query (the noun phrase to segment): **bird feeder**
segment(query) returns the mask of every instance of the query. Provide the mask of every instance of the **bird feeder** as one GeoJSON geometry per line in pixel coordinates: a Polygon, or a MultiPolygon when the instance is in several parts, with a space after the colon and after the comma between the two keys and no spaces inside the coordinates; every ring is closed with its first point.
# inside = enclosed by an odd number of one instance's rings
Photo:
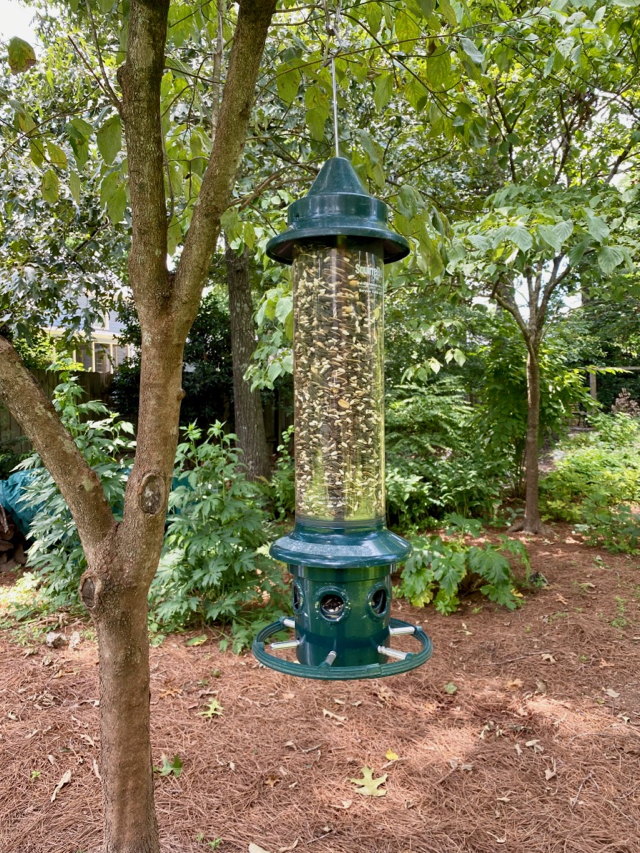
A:
{"type": "Polygon", "coordinates": [[[296,515],[294,532],[274,542],[270,555],[287,564],[292,577],[293,618],[284,618],[261,631],[254,644],[254,654],[264,665],[292,675],[329,680],[366,678],[396,674],[419,666],[431,656],[431,642],[422,629],[390,617],[391,573],[410,554],[410,543],[386,529],[384,478],[384,350],[383,264],[402,259],[410,252],[407,240],[388,229],[386,205],[366,192],[349,161],[336,156],[325,163],[307,196],[289,206],[288,230],[269,241],[266,253],[273,259],[292,266],[294,315],[294,388],[296,515]],[[414,652],[392,648],[392,637],[403,634],[414,636],[418,647],[414,652]],[[296,632],[292,639],[266,643],[274,634],[291,628],[296,632]],[[285,649],[295,649],[296,661],[279,655],[285,649]]]}

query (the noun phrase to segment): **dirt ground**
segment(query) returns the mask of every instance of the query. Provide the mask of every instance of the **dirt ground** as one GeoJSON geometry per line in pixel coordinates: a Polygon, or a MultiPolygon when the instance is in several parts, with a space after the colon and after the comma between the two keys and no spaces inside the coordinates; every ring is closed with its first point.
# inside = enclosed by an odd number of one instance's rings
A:
{"type": "MultiPolygon", "coordinates": [[[[184,766],[179,776],[157,774],[155,798],[166,851],[246,853],[251,842],[271,853],[308,850],[312,853],[508,853],[640,853],[640,567],[638,559],[586,548],[564,527],[555,527],[553,535],[530,545],[533,568],[547,577],[549,587],[527,595],[522,608],[513,614],[472,596],[457,615],[445,618],[428,609],[418,611],[401,602],[394,605],[397,616],[421,621],[435,644],[431,662],[413,673],[377,681],[327,683],[291,678],[260,667],[249,654],[238,657],[218,651],[212,637],[199,647],[186,645],[194,633],[170,637],[152,652],[153,762],[158,766],[178,755],[184,766]],[[362,796],[350,780],[362,776],[362,767],[371,767],[376,778],[386,774],[383,797],[362,796]],[[222,706],[221,714],[202,715],[213,698],[222,706]]],[[[100,842],[97,648],[87,636],[76,648],[47,649],[40,634],[0,632],[0,853],[94,853],[100,842]],[[56,786],[69,770],[71,779],[52,797],[56,786]]],[[[62,628],[68,637],[89,626],[73,623],[62,628]]]]}

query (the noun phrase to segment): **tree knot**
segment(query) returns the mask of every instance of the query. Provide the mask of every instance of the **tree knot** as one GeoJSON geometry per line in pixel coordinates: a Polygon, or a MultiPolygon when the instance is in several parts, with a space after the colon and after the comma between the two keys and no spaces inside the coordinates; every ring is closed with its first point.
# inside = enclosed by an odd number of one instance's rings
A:
{"type": "Polygon", "coordinates": [[[162,475],[156,472],[148,472],[143,478],[139,487],[138,492],[139,506],[145,514],[154,515],[158,513],[164,507],[166,489],[164,479],[162,475]]]}

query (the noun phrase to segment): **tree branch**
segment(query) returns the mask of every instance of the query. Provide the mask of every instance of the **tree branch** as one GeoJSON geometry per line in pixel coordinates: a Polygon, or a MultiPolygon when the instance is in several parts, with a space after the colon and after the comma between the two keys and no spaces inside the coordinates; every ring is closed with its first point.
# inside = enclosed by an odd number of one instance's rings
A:
{"type": "Polygon", "coordinates": [[[16,418],[58,486],[75,520],[85,553],[89,562],[102,545],[115,526],[115,521],[98,477],[88,464],[50,402],[34,378],[21,361],[16,351],[9,341],[0,336],[0,398],[16,418]]]}
{"type": "Polygon", "coordinates": [[[132,242],[129,260],[130,281],[143,329],[146,315],[155,309],[168,307],[171,295],[171,286],[166,266],[167,243],[167,215],[165,197],[163,162],[163,145],[160,104],[160,88],[163,71],[169,0],[131,0],[129,35],[126,63],[119,69],[118,76],[123,92],[123,113],[129,170],[132,217],[132,242]]]}
{"type": "Polygon", "coordinates": [[[234,39],[213,148],[176,274],[174,310],[181,323],[181,329],[188,329],[195,315],[202,287],[208,274],[220,229],[220,217],[227,207],[246,136],[253,102],[256,82],[268,29],[276,4],[276,0],[241,0],[234,39]]]}

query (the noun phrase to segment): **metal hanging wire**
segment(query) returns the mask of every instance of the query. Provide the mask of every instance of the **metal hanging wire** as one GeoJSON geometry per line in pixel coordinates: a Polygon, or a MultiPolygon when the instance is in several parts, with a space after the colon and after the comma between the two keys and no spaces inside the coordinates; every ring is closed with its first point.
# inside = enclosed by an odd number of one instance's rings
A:
{"type": "Polygon", "coordinates": [[[336,71],[335,66],[335,59],[338,54],[341,47],[340,29],[341,5],[341,0],[337,0],[334,17],[332,23],[327,0],[323,0],[325,16],[325,29],[327,36],[326,51],[325,56],[330,58],[332,85],[333,116],[334,130],[335,157],[340,157],[339,146],[339,136],[336,71]],[[330,39],[334,39],[336,45],[332,51],[329,50],[330,39]]]}

